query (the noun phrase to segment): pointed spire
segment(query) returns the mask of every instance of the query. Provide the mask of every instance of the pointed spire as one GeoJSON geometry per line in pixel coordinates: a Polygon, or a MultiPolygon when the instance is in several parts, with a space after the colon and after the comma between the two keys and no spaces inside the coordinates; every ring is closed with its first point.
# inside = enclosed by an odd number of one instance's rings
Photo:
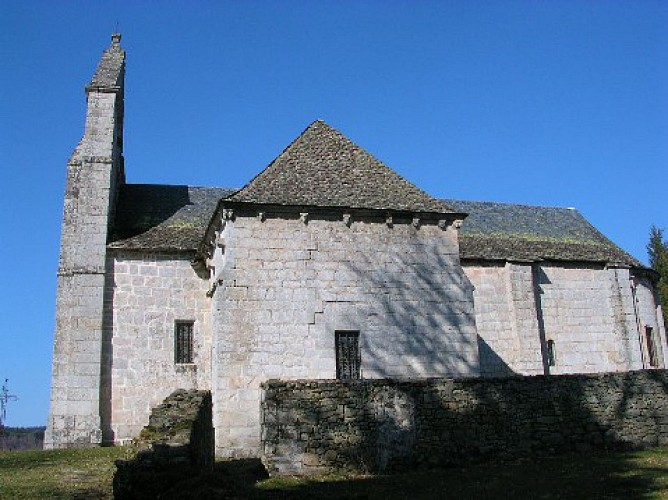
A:
{"type": "Polygon", "coordinates": [[[112,43],[103,53],[95,73],[90,83],[86,88],[87,91],[96,90],[117,90],[123,86],[123,81],[125,62],[125,52],[120,45],[121,33],[114,33],[112,36],[112,43]]]}
{"type": "Polygon", "coordinates": [[[316,120],[264,170],[242,189],[227,199],[231,201],[268,204],[358,208],[440,213],[454,212],[448,205],[432,197],[412,184],[322,120],[316,120]]]}

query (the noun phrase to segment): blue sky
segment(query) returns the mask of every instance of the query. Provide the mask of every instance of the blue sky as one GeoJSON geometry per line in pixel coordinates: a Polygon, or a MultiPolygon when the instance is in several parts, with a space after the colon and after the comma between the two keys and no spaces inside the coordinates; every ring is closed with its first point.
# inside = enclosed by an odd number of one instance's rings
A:
{"type": "Polygon", "coordinates": [[[668,2],[662,1],[354,1],[180,1],[0,1],[0,91],[0,150],[3,162],[0,287],[0,376],[21,399],[9,405],[7,425],[44,425],[47,420],[54,320],[54,303],[66,161],[84,131],[85,88],[118,22],[127,54],[125,144],[126,171],[129,182],[241,187],[288,145],[313,119],[322,118],[431,195],[441,197],[575,207],[617,244],[645,262],[649,225],[668,226],[665,198],[668,153],[668,2]]]}

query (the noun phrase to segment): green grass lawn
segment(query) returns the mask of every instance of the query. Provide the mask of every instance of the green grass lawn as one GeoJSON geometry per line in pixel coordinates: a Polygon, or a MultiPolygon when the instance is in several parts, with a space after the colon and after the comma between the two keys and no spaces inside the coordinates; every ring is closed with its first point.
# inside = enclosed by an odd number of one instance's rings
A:
{"type": "Polygon", "coordinates": [[[115,469],[114,460],[126,457],[127,448],[103,448],[54,450],[44,451],[40,450],[5,452],[0,452],[0,499],[79,498],[113,498],[111,485],[115,469]]]}
{"type": "MultiPolygon", "coordinates": [[[[439,469],[392,475],[344,476],[330,476],[319,478],[268,478],[257,460],[217,462],[215,473],[192,478],[166,493],[165,498],[346,498],[393,499],[436,498],[532,498],[541,499],[604,498],[637,499],[668,498],[668,447],[639,452],[581,454],[519,461],[502,464],[484,464],[462,468],[439,469]]],[[[98,449],[11,452],[0,453],[0,499],[41,498],[112,498],[111,481],[115,470],[114,459],[124,458],[128,451],[123,448],[96,448],[98,449]]]]}

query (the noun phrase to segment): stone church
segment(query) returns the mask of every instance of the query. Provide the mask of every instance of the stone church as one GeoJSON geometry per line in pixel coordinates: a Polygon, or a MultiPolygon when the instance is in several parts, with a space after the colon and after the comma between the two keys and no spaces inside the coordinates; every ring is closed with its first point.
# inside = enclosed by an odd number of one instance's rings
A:
{"type": "Polygon", "coordinates": [[[220,456],[251,456],[259,454],[261,382],[270,379],[488,377],[622,371],[667,366],[668,346],[652,272],[601,234],[574,209],[435,199],[406,180],[328,124],[316,120],[242,189],[126,183],[123,143],[125,54],[115,33],[86,89],[87,107],[84,135],[68,162],[59,268],[51,402],[45,448],[128,442],[147,424],[149,411],[177,387],[212,390],[217,451],[220,456]]]}

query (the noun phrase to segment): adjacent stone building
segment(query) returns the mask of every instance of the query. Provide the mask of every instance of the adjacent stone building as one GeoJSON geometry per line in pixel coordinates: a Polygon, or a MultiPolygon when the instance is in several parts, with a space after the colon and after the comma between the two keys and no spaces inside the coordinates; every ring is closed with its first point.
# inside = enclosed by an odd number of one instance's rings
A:
{"type": "Polygon", "coordinates": [[[84,136],[69,160],[59,270],[51,405],[45,447],[85,446],[124,442],[138,435],[153,407],[177,388],[212,390],[217,453],[224,456],[257,456],[260,448],[260,384],[267,379],[402,378],[467,377],[598,372],[665,367],[668,348],[652,271],[609,241],[573,209],[435,199],[414,186],[323,121],[315,121],[266,168],[241,189],[126,184],[123,155],[123,95],[125,55],[115,34],[86,90],[88,104],[84,136]]]}

